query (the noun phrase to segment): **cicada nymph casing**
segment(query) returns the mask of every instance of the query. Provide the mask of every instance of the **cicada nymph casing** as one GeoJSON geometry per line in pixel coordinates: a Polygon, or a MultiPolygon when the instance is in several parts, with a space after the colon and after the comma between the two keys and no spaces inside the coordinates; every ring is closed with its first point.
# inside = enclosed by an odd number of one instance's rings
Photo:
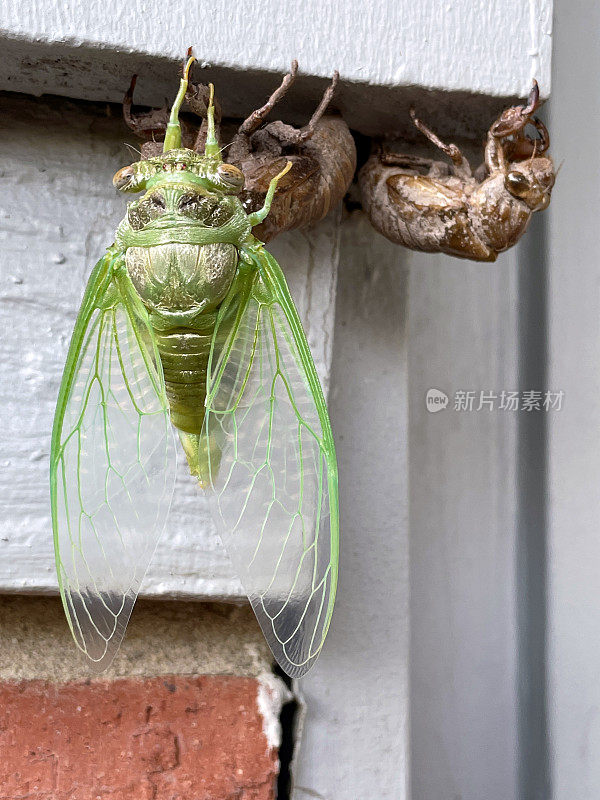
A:
{"type": "Polygon", "coordinates": [[[356,167],[356,151],[353,138],[344,120],[338,115],[325,113],[333,97],[339,78],[336,72],[319,105],[307,125],[299,129],[277,120],[261,127],[265,118],[294,82],[299,65],[294,60],[291,70],[264,106],[251,114],[240,126],[229,147],[227,160],[240,168],[247,178],[242,201],[249,212],[261,207],[270,181],[283,167],[289,159],[293,167],[281,182],[269,216],[255,234],[265,243],[282,231],[307,226],[321,219],[342,200],[352,181],[356,167]]]}
{"type": "Polygon", "coordinates": [[[511,248],[524,234],[533,213],[548,207],[555,178],[554,164],[547,154],[549,143],[548,130],[534,114],[539,105],[539,89],[535,80],[527,104],[509,108],[491,125],[487,137],[484,162],[474,173],[467,159],[455,144],[446,144],[410,110],[414,125],[450,159],[450,163],[378,149],[360,170],[359,181],[363,206],[375,228],[393,242],[418,251],[437,252],[478,261],[494,261],[499,253],[511,248]],[[528,126],[535,128],[536,135],[532,137],[527,131],[528,126]]]}

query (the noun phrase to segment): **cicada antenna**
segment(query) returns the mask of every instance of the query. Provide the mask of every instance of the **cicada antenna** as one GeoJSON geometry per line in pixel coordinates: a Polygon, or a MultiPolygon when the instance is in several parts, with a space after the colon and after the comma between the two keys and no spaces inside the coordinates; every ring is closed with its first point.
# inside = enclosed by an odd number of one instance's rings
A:
{"type": "Polygon", "coordinates": [[[221,151],[216,133],[215,122],[214,93],[214,85],[209,82],[209,100],[207,108],[207,131],[205,147],[205,156],[212,157],[216,157],[220,158],[221,151]]]}
{"type": "Polygon", "coordinates": [[[196,59],[193,55],[188,55],[187,62],[184,69],[183,76],[180,82],[180,87],[171,111],[170,117],[168,122],[164,141],[163,152],[173,149],[177,149],[181,147],[181,128],[179,120],[179,112],[185,97],[186,92],[188,87],[189,73],[191,66],[196,59]]]}
{"type": "Polygon", "coordinates": [[[142,158],[142,152],[129,143],[128,142],[124,142],[123,144],[137,154],[142,158]]]}

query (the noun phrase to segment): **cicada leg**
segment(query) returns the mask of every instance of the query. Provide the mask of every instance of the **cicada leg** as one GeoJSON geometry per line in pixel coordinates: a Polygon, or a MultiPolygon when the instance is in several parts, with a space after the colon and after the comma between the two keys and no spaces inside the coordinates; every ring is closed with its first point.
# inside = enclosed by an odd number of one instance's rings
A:
{"type": "Polygon", "coordinates": [[[264,105],[260,108],[256,110],[243,122],[238,131],[238,134],[242,134],[249,137],[253,133],[261,126],[268,115],[279,101],[284,97],[290,87],[294,82],[296,78],[298,70],[298,64],[297,60],[292,60],[291,69],[289,73],[285,75],[280,85],[272,94],[264,105]]]}
{"type": "Polygon", "coordinates": [[[508,162],[525,160],[543,154],[549,147],[549,133],[543,124],[537,117],[533,116],[540,104],[540,96],[537,81],[534,80],[527,104],[516,106],[506,109],[492,125],[488,133],[485,161],[489,172],[496,170],[506,170],[508,162]],[[533,138],[526,134],[525,130],[528,125],[532,125],[536,130],[538,136],[533,138]]]}
{"type": "Polygon", "coordinates": [[[498,139],[501,139],[518,133],[523,130],[530,121],[534,113],[540,105],[539,87],[536,80],[534,80],[526,106],[520,105],[506,109],[492,125],[490,129],[490,134],[498,139]]]}
{"type": "Polygon", "coordinates": [[[315,132],[318,123],[324,114],[331,101],[336,90],[339,79],[339,74],[336,70],[333,75],[331,83],[325,91],[320,102],[308,123],[300,129],[280,121],[275,121],[267,125],[264,130],[267,135],[276,139],[282,147],[288,147],[301,144],[311,139],[315,132]]]}
{"type": "Polygon", "coordinates": [[[122,106],[123,118],[127,126],[143,143],[141,149],[141,158],[145,159],[158,154],[162,148],[156,137],[163,138],[165,133],[169,117],[169,110],[166,104],[161,108],[143,112],[133,112],[133,95],[138,75],[133,75],[130,85],[124,96],[122,106]]]}
{"type": "Polygon", "coordinates": [[[447,163],[410,154],[399,153],[381,148],[375,155],[383,166],[399,167],[401,170],[405,170],[417,174],[423,174],[431,178],[447,178],[451,173],[451,167],[447,163]]]}
{"type": "MultiPolygon", "coordinates": [[[[170,111],[166,100],[164,106],[146,111],[133,111],[133,97],[138,75],[134,75],[122,103],[123,118],[127,126],[143,143],[141,147],[141,160],[151,158],[163,152],[163,142],[169,121],[170,111]]],[[[195,134],[190,125],[181,119],[182,141],[184,145],[190,144],[195,134]]]]}
{"type": "Polygon", "coordinates": [[[336,91],[339,80],[339,73],[336,69],[333,74],[331,83],[327,88],[324,93],[320,103],[311,118],[308,124],[301,129],[300,134],[300,141],[305,141],[313,136],[317,124],[327,109],[336,91]]]}
{"type": "Polygon", "coordinates": [[[472,177],[472,173],[470,165],[468,161],[464,156],[458,146],[452,143],[448,144],[444,143],[437,135],[416,116],[415,110],[411,107],[410,112],[411,118],[415,127],[429,139],[432,143],[452,160],[454,167],[454,171],[457,177],[468,179],[472,177]]]}
{"type": "MultiPolygon", "coordinates": [[[[186,93],[186,101],[192,112],[202,119],[202,122],[196,136],[193,146],[194,152],[204,153],[208,128],[207,111],[209,103],[210,89],[208,85],[204,84],[194,84],[189,82],[188,89],[186,93]]],[[[222,117],[220,104],[214,99],[214,110],[215,130],[217,138],[220,139],[219,132],[219,128],[222,117]]]]}

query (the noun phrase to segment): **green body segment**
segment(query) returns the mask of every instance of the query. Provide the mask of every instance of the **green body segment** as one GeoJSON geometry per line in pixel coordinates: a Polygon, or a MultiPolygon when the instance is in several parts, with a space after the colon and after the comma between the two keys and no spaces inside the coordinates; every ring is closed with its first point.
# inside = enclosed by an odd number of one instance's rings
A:
{"type": "Polygon", "coordinates": [[[209,193],[179,171],[154,185],[139,201],[130,205],[127,216],[119,228],[118,241],[125,249],[125,262],[133,287],[146,308],[161,362],[172,421],[179,433],[192,475],[199,478],[205,468],[206,454],[200,441],[206,396],[206,375],[218,308],[226,296],[236,275],[239,259],[239,243],[249,239],[250,229],[238,198],[222,197],[209,193]]]}
{"type": "Polygon", "coordinates": [[[197,435],[201,434],[206,388],[206,372],[216,317],[216,310],[228,291],[235,275],[238,259],[237,249],[231,244],[186,245],[173,243],[146,248],[136,247],[129,248],[125,255],[128,272],[134,287],[149,313],[149,321],[155,333],[156,343],[161,360],[173,424],[182,432],[197,435]]]}
{"type": "Polygon", "coordinates": [[[179,431],[187,434],[199,436],[201,432],[204,418],[204,403],[206,395],[206,373],[214,324],[214,315],[210,314],[206,321],[206,332],[202,333],[196,329],[179,328],[162,332],[155,329],[157,346],[161,360],[172,422],[179,431]]]}

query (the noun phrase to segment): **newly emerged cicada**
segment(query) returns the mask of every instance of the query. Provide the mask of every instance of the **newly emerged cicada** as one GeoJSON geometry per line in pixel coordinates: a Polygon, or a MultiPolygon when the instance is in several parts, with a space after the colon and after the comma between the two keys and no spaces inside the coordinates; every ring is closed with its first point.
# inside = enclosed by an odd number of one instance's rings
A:
{"type": "Polygon", "coordinates": [[[524,233],[533,213],[548,207],[555,178],[553,161],[545,154],[549,146],[548,132],[542,122],[533,115],[539,104],[539,90],[535,80],[526,106],[510,107],[493,123],[488,133],[484,164],[473,173],[468,161],[456,145],[444,143],[410,110],[414,124],[434,145],[450,158],[451,164],[420,157],[390,152],[378,152],[372,155],[358,174],[363,205],[374,227],[391,241],[419,251],[438,252],[478,261],[495,261],[499,253],[512,247],[524,233]],[[538,131],[535,139],[526,134],[528,124],[538,131]]]}
{"type": "Polygon", "coordinates": [[[217,529],[240,577],[275,658],[288,675],[301,676],[312,666],[323,644],[332,616],[338,571],[338,494],[335,449],[325,400],[300,320],[280,267],[251,231],[266,219],[277,187],[290,165],[271,178],[262,208],[247,214],[239,197],[245,185],[242,170],[223,162],[215,131],[213,93],[208,101],[203,152],[183,147],[179,112],[188,86],[189,58],[171,114],[161,152],[119,170],[112,181],[120,191],[143,193],[129,207],[112,244],[91,274],[73,334],[59,394],[52,437],[51,500],[58,580],[64,607],[76,645],[102,670],[118,650],[143,577],[165,525],[174,487],[176,458],[175,427],[192,474],[206,492],[217,529]]]}

